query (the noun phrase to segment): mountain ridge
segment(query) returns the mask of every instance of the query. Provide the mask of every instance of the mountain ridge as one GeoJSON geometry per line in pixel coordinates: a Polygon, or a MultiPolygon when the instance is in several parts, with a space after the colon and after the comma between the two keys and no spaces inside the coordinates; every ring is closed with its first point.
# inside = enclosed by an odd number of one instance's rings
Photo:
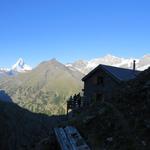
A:
{"type": "MultiPolygon", "coordinates": [[[[80,59],[74,62],[65,64],[63,64],[71,70],[74,71],[79,71],[84,74],[86,74],[90,72],[92,70],[97,66],[100,64],[109,65],[117,67],[128,68],[128,69],[132,69],[133,65],[133,60],[136,60],[136,69],[142,71],[146,69],[150,66],[150,54],[147,54],[143,56],[142,57],[137,59],[138,58],[129,58],[119,57],[109,54],[106,55],[101,57],[100,57],[89,60],[90,61],[80,59]]],[[[31,67],[25,63],[25,61],[21,58],[19,58],[17,62],[13,65],[11,69],[7,68],[0,68],[0,77],[3,76],[14,76],[19,73],[25,73],[32,70],[32,67],[31,67]]],[[[50,60],[49,61],[58,61],[54,58],[50,60]]],[[[48,61],[43,61],[42,63],[46,62],[48,61]]]]}
{"type": "Polygon", "coordinates": [[[92,70],[97,66],[100,64],[109,65],[117,67],[127,68],[128,69],[132,69],[133,67],[133,60],[136,60],[136,69],[138,70],[142,70],[140,71],[147,69],[150,65],[150,54],[145,55],[142,57],[138,59],[134,58],[126,58],[114,56],[110,54],[106,55],[106,56],[93,59],[89,60],[90,61],[82,60],[78,60],[72,63],[70,63],[66,64],[66,66],[72,69],[74,69],[78,70],[83,73],[86,74],[90,72],[92,70]]]}

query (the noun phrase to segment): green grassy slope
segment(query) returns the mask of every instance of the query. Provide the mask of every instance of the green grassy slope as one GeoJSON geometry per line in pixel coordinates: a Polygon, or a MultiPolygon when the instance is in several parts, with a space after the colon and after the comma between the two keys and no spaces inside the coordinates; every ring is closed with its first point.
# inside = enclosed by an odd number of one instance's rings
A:
{"type": "Polygon", "coordinates": [[[29,73],[21,74],[16,77],[11,78],[7,78],[0,80],[0,88],[5,90],[12,98],[14,102],[15,102],[21,106],[30,110],[34,112],[40,112],[48,114],[64,114],[66,110],[66,101],[70,95],[80,92],[82,88],[82,84],[81,79],[83,76],[80,72],[70,70],[62,64],[57,61],[53,59],[54,60],[46,61],[48,62],[43,62],[36,68],[30,72],[29,73]]]}

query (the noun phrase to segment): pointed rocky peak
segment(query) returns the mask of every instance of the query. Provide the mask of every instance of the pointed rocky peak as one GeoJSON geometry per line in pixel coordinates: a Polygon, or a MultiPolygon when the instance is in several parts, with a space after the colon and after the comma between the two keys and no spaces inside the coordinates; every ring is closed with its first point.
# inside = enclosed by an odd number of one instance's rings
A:
{"type": "Polygon", "coordinates": [[[75,61],[74,64],[85,65],[87,65],[88,62],[84,60],[80,60],[82,59],[75,61]]]}
{"type": "Polygon", "coordinates": [[[58,64],[62,64],[55,58],[51,58],[53,59],[49,60],[49,63],[58,64]]]}
{"type": "Polygon", "coordinates": [[[21,58],[19,58],[17,62],[12,66],[12,70],[18,72],[24,72],[32,70],[32,69],[29,65],[25,64],[24,60],[21,58]]]}
{"type": "Polygon", "coordinates": [[[19,58],[16,64],[20,65],[21,66],[25,65],[24,64],[24,60],[21,58],[19,58]]]}
{"type": "Polygon", "coordinates": [[[50,60],[41,62],[39,65],[39,66],[43,65],[41,66],[46,65],[64,65],[57,60],[58,59],[53,58],[51,59],[50,60]]]}
{"type": "Polygon", "coordinates": [[[53,58],[49,61],[54,62],[58,62],[56,58],[53,58]]]}
{"type": "Polygon", "coordinates": [[[53,71],[59,68],[60,69],[64,69],[62,70],[66,69],[66,66],[65,65],[61,63],[57,60],[54,58],[53,59],[46,61],[44,61],[38,65],[35,69],[38,70],[47,71],[48,70],[52,70],[50,71],[54,70],[53,71]]]}

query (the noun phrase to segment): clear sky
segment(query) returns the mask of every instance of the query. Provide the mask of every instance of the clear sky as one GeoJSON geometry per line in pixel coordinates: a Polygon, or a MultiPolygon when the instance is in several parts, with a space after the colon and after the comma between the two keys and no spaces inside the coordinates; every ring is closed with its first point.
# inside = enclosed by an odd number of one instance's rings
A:
{"type": "Polygon", "coordinates": [[[88,60],[92,58],[103,56],[107,54],[111,54],[124,57],[141,57],[142,55],[150,53],[150,0],[0,0],[0,66],[10,67],[19,57],[23,57],[28,64],[34,66],[44,60],[48,60],[52,58],[55,58],[64,63],[73,61],[77,59],[84,59],[88,60]]]}

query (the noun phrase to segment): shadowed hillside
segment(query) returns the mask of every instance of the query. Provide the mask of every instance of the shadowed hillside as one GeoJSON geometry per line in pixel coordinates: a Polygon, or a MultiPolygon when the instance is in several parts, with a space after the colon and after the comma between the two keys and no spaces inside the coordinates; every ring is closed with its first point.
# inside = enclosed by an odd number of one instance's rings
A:
{"type": "Polygon", "coordinates": [[[3,101],[8,102],[12,102],[12,100],[10,96],[3,90],[0,90],[0,100],[3,101]]]}
{"type": "Polygon", "coordinates": [[[57,149],[57,145],[52,143],[55,143],[52,128],[59,124],[65,119],[65,117],[57,116],[53,116],[49,117],[45,115],[32,113],[20,107],[15,104],[6,102],[0,101],[0,149],[3,150],[47,150],[52,149],[56,150],[57,149]]]}

